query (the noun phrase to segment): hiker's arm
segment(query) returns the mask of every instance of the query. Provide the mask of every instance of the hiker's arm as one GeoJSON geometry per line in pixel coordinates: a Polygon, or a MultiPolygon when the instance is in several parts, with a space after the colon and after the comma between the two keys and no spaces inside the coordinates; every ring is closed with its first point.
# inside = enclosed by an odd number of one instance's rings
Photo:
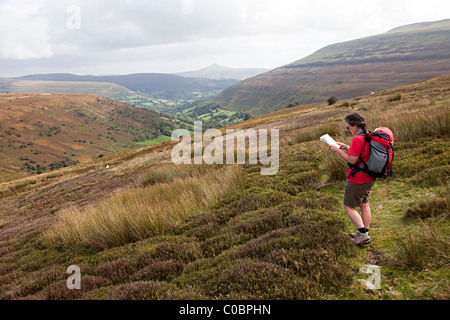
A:
{"type": "Polygon", "coordinates": [[[351,147],[345,144],[340,142],[336,142],[341,148],[339,149],[349,150],[350,148],[351,147]]]}
{"type": "Polygon", "coordinates": [[[353,155],[349,155],[344,152],[340,149],[334,146],[331,146],[331,151],[335,152],[344,159],[344,160],[352,165],[356,164],[357,163],[359,158],[358,157],[353,155]]]}

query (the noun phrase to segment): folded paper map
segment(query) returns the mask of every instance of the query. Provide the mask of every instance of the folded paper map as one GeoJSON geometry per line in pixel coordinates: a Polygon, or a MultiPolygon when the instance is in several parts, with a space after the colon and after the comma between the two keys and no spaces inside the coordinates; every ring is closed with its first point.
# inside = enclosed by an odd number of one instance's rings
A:
{"type": "Polygon", "coordinates": [[[340,146],[336,143],[334,139],[332,138],[327,134],[324,135],[320,137],[320,141],[321,141],[331,146],[332,145],[336,146],[336,147],[340,148],[340,146]]]}

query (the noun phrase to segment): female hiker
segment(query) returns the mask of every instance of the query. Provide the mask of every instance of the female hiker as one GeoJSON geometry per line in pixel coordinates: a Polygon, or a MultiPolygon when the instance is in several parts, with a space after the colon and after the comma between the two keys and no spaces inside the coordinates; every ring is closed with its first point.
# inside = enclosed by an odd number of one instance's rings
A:
{"type": "Polygon", "coordinates": [[[368,234],[371,218],[371,212],[369,204],[369,199],[371,191],[376,179],[365,173],[357,171],[354,166],[360,164],[359,156],[366,162],[369,157],[370,150],[369,145],[371,138],[364,119],[362,115],[358,113],[352,113],[345,118],[346,127],[354,136],[350,146],[340,142],[336,143],[341,147],[331,146],[331,150],[336,153],[349,163],[349,168],[347,174],[347,182],[345,186],[345,190],[343,206],[350,219],[357,228],[357,232],[351,234],[353,241],[356,245],[370,243],[371,239],[368,234]],[[355,208],[357,207],[361,208],[361,216],[355,208]],[[343,152],[345,149],[348,153],[343,152]]]}

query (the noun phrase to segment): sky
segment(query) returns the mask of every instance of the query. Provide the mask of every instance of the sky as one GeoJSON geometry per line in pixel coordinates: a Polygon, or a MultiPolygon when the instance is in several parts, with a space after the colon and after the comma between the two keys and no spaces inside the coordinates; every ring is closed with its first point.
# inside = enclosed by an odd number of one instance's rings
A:
{"type": "Polygon", "coordinates": [[[66,72],[81,75],[91,74],[172,73],[196,70],[215,64],[236,68],[262,68],[273,69],[305,57],[327,45],[382,33],[403,25],[450,18],[450,1],[445,0],[205,0],[13,0],[0,0],[0,77],[14,77],[37,73],[55,73],[66,72]]]}

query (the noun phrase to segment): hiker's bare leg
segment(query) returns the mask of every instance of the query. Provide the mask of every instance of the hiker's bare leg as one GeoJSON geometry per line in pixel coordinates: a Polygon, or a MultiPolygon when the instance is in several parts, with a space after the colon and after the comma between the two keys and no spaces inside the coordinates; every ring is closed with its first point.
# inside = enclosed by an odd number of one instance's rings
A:
{"type": "Polygon", "coordinates": [[[361,207],[361,214],[363,223],[365,228],[368,229],[370,228],[371,216],[371,212],[369,203],[362,203],[360,209],[361,207]]]}
{"type": "Polygon", "coordinates": [[[345,205],[343,205],[344,209],[348,215],[350,219],[358,229],[361,228],[365,228],[365,226],[362,218],[358,211],[351,207],[349,207],[345,205]]]}

